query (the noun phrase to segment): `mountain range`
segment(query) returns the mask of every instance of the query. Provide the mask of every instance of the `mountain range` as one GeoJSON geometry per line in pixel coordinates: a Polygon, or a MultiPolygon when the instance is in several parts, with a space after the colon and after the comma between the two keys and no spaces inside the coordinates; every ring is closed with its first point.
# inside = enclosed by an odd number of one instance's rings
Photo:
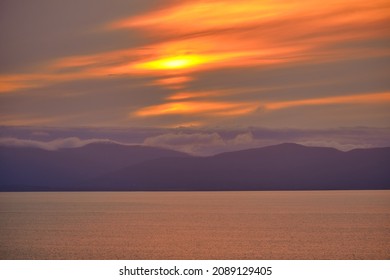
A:
{"type": "Polygon", "coordinates": [[[53,151],[27,147],[0,147],[0,191],[190,191],[194,190],[211,191],[234,190],[306,190],[363,189],[390,189],[390,148],[357,149],[345,152],[333,148],[317,147],[309,147],[296,144],[283,144],[260,148],[224,153],[207,157],[198,157],[175,151],[152,147],[140,146],[129,146],[110,143],[94,143],[78,148],[65,148],[53,151]]]}

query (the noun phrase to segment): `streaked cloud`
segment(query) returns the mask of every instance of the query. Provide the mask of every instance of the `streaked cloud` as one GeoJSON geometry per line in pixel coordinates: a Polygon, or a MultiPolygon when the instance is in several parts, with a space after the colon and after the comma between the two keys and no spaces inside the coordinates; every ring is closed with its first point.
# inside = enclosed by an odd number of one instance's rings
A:
{"type": "MultiPolygon", "coordinates": [[[[15,125],[56,124],[56,118],[53,114],[48,96],[67,97],[74,94],[74,106],[68,105],[69,115],[73,114],[73,108],[87,102],[75,93],[68,93],[73,90],[72,83],[84,83],[84,90],[79,90],[88,97],[99,109],[81,113],[83,120],[77,123],[95,125],[110,124],[114,126],[129,124],[171,127],[183,124],[187,126],[196,125],[232,124],[223,118],[235,119],[239,123],[263,125],[262,117],[268,114],[275,114],[283,109],[295,110],[296,114],[303,114],[301,107],[348,105],[370,106],[370,110],[374,111],[374,106],[388,104],[390,85],[383,74],[390,68],[383,64],[367,70],[367,76],[357,76],[354,61],[389,59],[390,55],[388,44],[390,40],[390,3],[385,0],[331,0],[327,1],[299,0],[288,1],[276,0],[255,1],[221,0],[167,1],[154,7],[143,0],[141,11],[130,10],[127,17],[124,11],[104,18],[99,22],[79,30],[71,29],[70,33],[77,32],[100,43],[101,47],[90,46],[90,50],[69,51],[14,72],[5,70],[0,73],[0,92],[6,112],[0,120],[1,124],[15,125]],[[330,80],[315,74],[318,68],[333,70],[342,67],[346,69],[337,79],[330,80]],[[105,39],[114,34],[122,34],[123,43],[112,44],[105,39]],[[11,118],[6,117],[11,114],[8,104],[15,106],[15,111],[29,111],[11,118]],[[92,84],[106,84],[105,93],[100,89],[91,88],[92,84]],[[270,72],[275,73],[272,79],[263,78],[270,72]],[[299,83],[295,83],[292,77],[300,75],[299,83]],[[122,87],[112,87],[113,82],[121,83],[122,87]],[[97,100],[93,94],[101,96],[97,100]]],[[[68,122],[63,114],[57,122],[62,124],[68,122]]],[[[306,118],[319,117],[312,114],[306,118]]],[[[360,124],[357,116],[355,124],[360,124]]]]}
{"type": "Polygon", "coordinates": [[[156,80],[153,84],[168,88],[168,89],[172,89],[176,90],[181,89],[185,87],[187,82],[188,83],[194,79],[188,76],[174,76],[172,77],[166,77],[156,80]]]}
{"type": "Polygon", "coordinates": [[[346,96],[338,96],[322,98],[318,98],[298,100],[287,101],[275,102],[266,104],[264,107],[269,110],[276,110],[293,107],[306,106],[324,105],[341,104],[359,104],[376,103],[378,104],[389,103],[390,106],[390,93],[377,93],[356,95],[346,96]]]}
{"type": "Polygon", "coordinates": [[[236,102],[232,103],[222,102],[208,102],[186,101],[180,102],[175,102],[152,106],[143,108],[135,112],[136,116],[143,117],[151,116],[168,115],[193,114],[205,114],[211,116],[230,116],[246,114],[254,111],[258,108],[258,104],[248,103],[240,103],[236,102]]]}
{"type": "Polygon", "coordinates": [[[192,154],[204,156],[224,152],[255,148],[289,142],[297,143],[308,146],[331,147],[345,151],[360,148],[369,148],[386,146],[390,144],[390,134],[388,129],[372,130],[365,128],[342,128],[344,129],[324,130],[290,130],[286,129],[274,130],[255,129],[244,131],[236,131],[235,133],[223,131],[183,131],[169,132],[160,135],[148,137],[143,142],[144,145],[159,147],[176,150],[192,154]]]}
{"type": "MultiPolygon", "coordinates": [[[[145,61],[137,66],[150,71],[194,68],[193,70],[201,69],[291,63],[299,61],[327,61],[335,59],[346,59],[359,55],[374,55],[366,50],[359,50],[358,53],[332,47],[332,45],[344,41],[357,41],[365,38],[382,37],[388,34],[387,24],[389,12],[388,2],[383,0],[371,1],[332,0],[327,2],[319,1],[236,1],[185,1],[159,11],[111,23],[107,26],[112,29],[132,28],[141,29],[162,40],[162,43],[148,46],[149,53],[145,61]]],[[[384,48],[381,52],[389,54],[384,48]]]]}
{"type": "MultiPolygon", "coordinates": [[[[381,37],[388,33],[385,26],[389,12],[388,2],[379,0],[374,2],[358,1],[333,1],[329,2],[311,1],[202,1],[186,2],[152,13],[115,22],[108,25],[110,29],[141,28],[164,41],[160,44],[148,46],[149,52],[145,61],[133,66],[148,72],[165,71],[180,74],[230,67],[245,67],[279,65],[284,66],[299,63],[321,63],[337,60],[353,59],[357,57],[390,54],[387,48],[375,53],[362,49],[343,49],[336,46],[340,41],[358,41],[367,38],[381,37]],[[376,32],[372,32],[371,27],[366,28],[374,24],[376,32]]],[[[167,103],[142,109],[137,112],[138,116],[149,116],[172,113],[181,114],[202,113],[210,108],[219,108],[219,106],[206,105],[204,110],[195,110],[196,104],[187,103],[167,103]]],[[[281,106],[331,104],[348,101],[340,97],[335,99],[307,99],[303,101],[273,103],[265,107],[274,109],[281,106]]],[[[187,93],[177,93],[170,96],[170,100],[182,99],[187,93]]],[[[242,113],[250,113],[254,110],[243,110],[242,113]]]]}

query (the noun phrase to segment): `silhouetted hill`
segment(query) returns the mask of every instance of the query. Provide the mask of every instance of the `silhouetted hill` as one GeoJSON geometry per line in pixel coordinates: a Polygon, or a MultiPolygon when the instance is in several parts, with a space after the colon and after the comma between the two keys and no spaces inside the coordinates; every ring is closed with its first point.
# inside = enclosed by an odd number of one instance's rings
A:
{"type": "Polygon", "coordinates": [[[65,190],[72,189],[77,190],[84,182],[105,174],[142,162],[163,157],[185,157],[189,155],[169,150],[157,148],[141,146],[129,146],[110,143],[94,143],[78,148],[66,148],[53,151],[42,150],[38,148],[21,147],[0,147],[0,190],[45,190],[50,189],[54,190],[61,189],[65,190]]]}
{"type": "Polygon", "coordinates": [[[343,152],[332,148],[310,147],[294,144],[284,144],[254,149],[225,153],[209,157],[192,157],[182,153],[154,148],[138,146],[123,146],[111,144],[93,144],[80,148],[49,151],[27,148],[0,148],[0,185],[2,190],[134,190],[140,191],[147,190],[253,190],[350,189],[390,189],[390,148],[358,149],[347,152],[343,152]]]}
{"type": "Polygon", "coordinates": [[[141,163],[99,178],[93,183],[101,187],[111,187],[121,190],[285,190],[308,189],[376,189],[390,188],[390,174],[388,166],[390,166],[390,148],[384,148],[361,150],[355,150],[348,152],[343,152],[331,148],[307,147],[295,144],[282,144],[268,147],[220,154],[212,157],[200,158],[162,158],[141,163]]]}

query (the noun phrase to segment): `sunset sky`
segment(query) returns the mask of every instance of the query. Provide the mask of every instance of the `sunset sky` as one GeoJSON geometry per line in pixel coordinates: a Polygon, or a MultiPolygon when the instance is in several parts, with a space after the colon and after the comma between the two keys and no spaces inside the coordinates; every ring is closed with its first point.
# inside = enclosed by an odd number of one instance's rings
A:
{"type": "Polygon", "coordinates": [[[256,127],[271,129],[305,129],[324,130],[351,127],[386,128],[390,124],[390,2],[386,0],[363,1],[359,0],[289,0],[228,0],[131,0],[42,0],[36,1],[6,0],[0,3],[0,126],[142,128],[169,129],[178,127],[209,130],[216,127],[226,129],[256,127]]]}

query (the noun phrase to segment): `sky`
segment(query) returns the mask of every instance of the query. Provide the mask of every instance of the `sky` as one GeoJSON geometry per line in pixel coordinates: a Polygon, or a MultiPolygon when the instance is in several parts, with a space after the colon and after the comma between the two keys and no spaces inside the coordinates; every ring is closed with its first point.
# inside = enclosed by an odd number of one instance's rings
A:
{"type": "MultiPolygon", "coordinates": [[[[321,141],[329,143],[341,137],[325,137],[343,129],[344,135],[362,128],[371,137],[361,137],[360,146],[384,145],[389,142],[388,132],[390,113],[390,3],[386,0],[363,1],[359,0],[288,0],[228,0],[131,0],[36,0],[5,0],[0,2],[0,115],[1,137],[16,138],[17,133],[10,133],[9,127],[39,127],[38,132],[44,127],[59,128],[107,128],[134,129],[134,135],[146,128],[153,132],[139,139],[137,143],[155,143],[147,138],[172,135],[179,139],[196,134],[220,137],[226,142],[236,138],[256,138],[256,131],[312,131],[310,135],[318,135],[318,131],[325,133],[321,141]]],[[[72,129],[75,134],[66,136],[82,138],[80,130],[72,129]]],[[[337,145],[354,145],[346,139],[337,145]]],[[[294,140],[289,137],[282,137],[277,141],[294,140]]],[[[107,132],[107,138],[116,138],[107,132]]],[[[125,142],[133,142],[131,137],[125,142]]]]}

